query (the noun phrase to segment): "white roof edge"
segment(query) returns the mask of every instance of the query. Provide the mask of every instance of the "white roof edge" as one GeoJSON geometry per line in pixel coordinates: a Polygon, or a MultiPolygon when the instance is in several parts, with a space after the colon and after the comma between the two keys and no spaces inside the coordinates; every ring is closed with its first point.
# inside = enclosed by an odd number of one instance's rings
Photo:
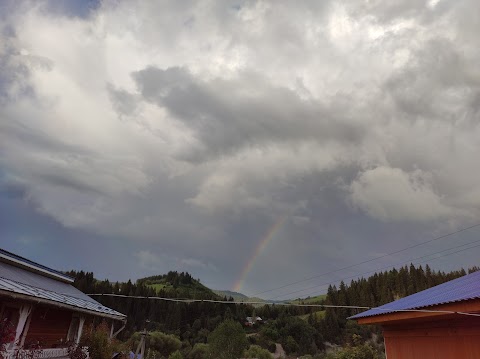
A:
{"type": "Polygon", "coordinates": [[[44,268],[40,265],[35,265],[21,260],[0,252],[0,260],[7,262],[20,267],[34,271],[61,281],[69,283],[73,283],[75,281],[71,277],[62,274],[56,271],[52,270],[51,271],[44,268]]]}

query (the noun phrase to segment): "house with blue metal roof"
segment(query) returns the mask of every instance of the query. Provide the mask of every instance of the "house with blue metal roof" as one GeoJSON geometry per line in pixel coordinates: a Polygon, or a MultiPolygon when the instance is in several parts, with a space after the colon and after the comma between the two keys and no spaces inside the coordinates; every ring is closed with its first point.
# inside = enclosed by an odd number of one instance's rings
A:
{"type": "Polygon", "coordinates": [[[433,358],[437,359],[464,358],[480,358],[480,272],[475,272],[378,307],[371,309],[348,318],[356,321],[360,324],[376,324],[382,326],[385,340],[386,354],[388,359],[420,359],[433,358]]]}
{"type": "Polygon", "coordinates": [[[125,315],[103,305],[77,289],[72,285],[73,279],[63,273],[4,250],[0,249],[0,318],[3,324],[8,324],[14,330],[15,334],[7,347],[8,355],[12,356],[15,350],[20,347],[27,347],[31,343],[39,344],[42,348],[41,358],[55,358],[66,357],[68,344],[73,342],[78,344],[85,324],[91,323],[95,320],[106,320],[111,327],[111,335],[123,327],[126,320],[125,315]]]}

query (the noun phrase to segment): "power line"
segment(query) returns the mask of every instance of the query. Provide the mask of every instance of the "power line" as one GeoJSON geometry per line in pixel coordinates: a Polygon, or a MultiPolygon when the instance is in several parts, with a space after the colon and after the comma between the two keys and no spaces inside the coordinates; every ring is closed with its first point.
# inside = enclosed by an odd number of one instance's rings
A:
{"type": "Polygon", "coordinates": [[[176,298],[172,298],[153,296],[135,296],[118,294],[110,293],[99,293],[95,294],[86,294],[92,296],[103,296],[116,297],[138,299],[148,299],[159,300],[182,303],[206,303],[229,304],[248,304],[275,305],[288,306],[311,307],[319,307],[317,306],[325,307],[355,309],[370,309],[370,307],[354,306],[334,306],[330,305],[304,304],[296,304],[285,302],[281,302],[253,301],[231,301],[225,300],[203,299],[192,299],[176,298]]]}
{"type": "MultiPolygon", "coordinates": [[[[353,275],[349,277],[341,278],[330,282],[312,286],[302,289],[297,290],[279,295],[268,300],[273,300],[279,297],[302,292],[311,289],[318,289],[318,288],[337,283],[344,280],[351,279],[372,273],[398,266],[407,264],[410,262],[416,261],[423,258],[432,256],[472,244],[480,242],[480,240],[476,240],[468,243],[457,246],[452,247],[444,250],[429,254],[419,257],[411,259],[398,263],[394,265],[390,265],[380,268],[375,269],[370,271],[358,274],[353,275]]],[[[420,264],[425,262],[439,259],[471,249],[475,248],[480,247],[480,244],[473,246],[469,247],[434,258],[413,263],[416,264],[420,264]]],[[[315,294],[313,293],[307,293],[306,295],[315,294]]]]}
{"type": "Polygon", "coordinates": [[[279,287],[274,288],[266,290],[253,294],[254,297],[262,294],[274,291],[288,287],[296,284],[301,283],[315,279],[326,275],[331,274],[348,269],[364,264],[368,263],[390,256],[403,252],[407,250],[421,246],[441,239],[446,238],[451,236],[471,229],[480,226],[480,223],[478,223],[446,234],[409,246],[402,249],[398,250],[379,256],[354,264],[338,269],[316,275],[300,280],[288,283],[279,287]]]}
{"type": "MultiPolygon", "coordinates": [[[[379,268],[359,274],[353,275],[349,277],[341,278],[334,281],[317,285],[283,294],[276,297],[270,298],[271,301],[281,296],[302,292],[307,290],[326,286],[327,285],[334,284],[341,281],[358,277],[368,274],[377,272],[383,270],[398,266],[402,266],[411,262],[416,261],[423,258],[428,257],[445,252],[468,245],[475,243],[480,242],[480,240],[475,241],[461,245],[452,247],[441,251],[408,260],[394,265],[390,265],[380,268],[379,268]]],[[[464,249],[443,255],[438,257],[417,262],[411,264],[420,264],[425,262],[439,259],[464,251],[475,248],[480,247],[480,245],[476,245],[464,249]]],[[[314,294],[312,293],[308,293],[307,295],[314,294]]]]}
{"type": "Polygon", "coordinates": [[[215,300],[203,299],[184,299],[160,297],[138,296],[123,295],[110,293],[105,293],[101,294],[87,294],[90,296],[105,296],[138,299],[149,299],[183,303],[188,303],[186,304],[201,302],[224,304],[232,304],[236,305],[241,304],[251,304],[274,305],[298,307],[310,307],[333,308],[354,309],[375,310],[389,312],[414,312],[433,313],[454,314],[474,316],[480,316],[480,314],[474,313],[461,312],[442,310],[418,309],[401,309],[383,308],[364,306],[338,305],[320,304],[300,304],[281,302],[264,302],[256,301],[258,302],[236,301],[215,300]]]}

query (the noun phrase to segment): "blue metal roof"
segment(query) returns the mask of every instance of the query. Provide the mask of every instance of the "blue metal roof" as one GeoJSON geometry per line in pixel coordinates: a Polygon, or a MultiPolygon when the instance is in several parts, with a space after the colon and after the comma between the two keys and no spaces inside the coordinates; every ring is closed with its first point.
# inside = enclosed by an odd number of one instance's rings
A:
{"type": "Polygon", "coordinates": [[[422,291],[381,306],[376,308],[371,309],[353,316],[348,319],[357,319],[401,311],[424,308],[444,304],[480,298],[480,271],[478,271],[464,276],[422,291]]]}
{"type": "Polygon", "coordinates": [[[3,291],[6,294],[11,293],[11,295],[18,294],[29,296],[33,299],[38,298],[52,302],[52,304],[59,303],[65,305],[71,306],[74,311],[77,308],[88,311],[101,316],[106,316],[118,319],[125,319],[125,315],[103,305],[71,285],[67,283],[18,267],[9,263],[0,262],[0,295],[3,291]]]}
{"type": "Polygon", "coordinates": [[[11,262],[16,263],[16,265],[24,266],[31,269],[46,273],[58,279],[68,282],[73,282],[74,280],[73,278],[61,272],[40,264],[0,248],[0,259],[11,262]]]}

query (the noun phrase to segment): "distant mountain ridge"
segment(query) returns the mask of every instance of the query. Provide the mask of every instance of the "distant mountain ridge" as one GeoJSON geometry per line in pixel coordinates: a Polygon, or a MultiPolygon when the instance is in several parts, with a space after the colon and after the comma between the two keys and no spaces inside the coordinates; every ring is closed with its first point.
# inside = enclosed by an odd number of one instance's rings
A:
{"type": "Polygon", "coordinates": [[[288,300],[266,300],[262,298],[256,297],[249,297],[245,294],[229,290],[215,290],[211,290],[220,297],[233,298],[235,302],[261,302],[268,303],[272,302],[277,303],[282,303],[287,302],[297,304],[316,304],[321,303],[325,300],[327,295],[323,294],[313,297],[299,298],[288,300]]]}
{"type": "Polygon", "coordinates": [[[249,297],[241,293],[233,291],[227,290],[214,290],[216,289],[212,290],[214,293],[222,297],[232,298],[236,301],[246,301],[250,298],[249,297]]]}

